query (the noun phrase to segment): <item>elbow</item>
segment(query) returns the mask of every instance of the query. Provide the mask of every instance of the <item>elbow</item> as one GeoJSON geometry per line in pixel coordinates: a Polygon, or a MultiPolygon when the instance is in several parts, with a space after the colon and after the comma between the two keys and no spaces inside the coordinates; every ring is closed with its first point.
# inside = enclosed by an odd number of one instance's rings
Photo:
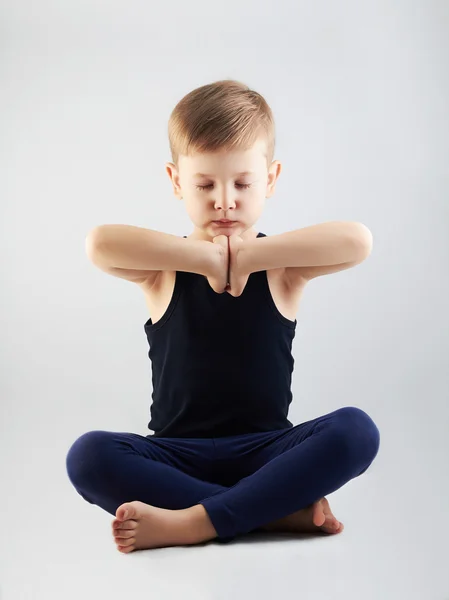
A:
{"type": "Polygon", "coordinates": [[[373,246],[373,236],[371,232],[368,227],[361,223],[353,223],[354,229],[352,237],[355,247],[356,256],[355,258],[360,261],[364,260],[371,254],[373,246]]]}
{"type": "Polygon", "coordinates": [[[101,251],[104,247],[105,241],[104,232],[104,228],[100,225],[91,230],[88,234],[85,239],[85,250],[88,257],[95,265],[98,262],[101,251]]]}

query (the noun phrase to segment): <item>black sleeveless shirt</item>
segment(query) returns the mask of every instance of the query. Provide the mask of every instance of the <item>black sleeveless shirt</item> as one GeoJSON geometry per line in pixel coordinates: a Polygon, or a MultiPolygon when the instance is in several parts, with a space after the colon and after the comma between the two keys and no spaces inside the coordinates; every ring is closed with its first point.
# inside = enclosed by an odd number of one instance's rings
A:
{"type": "MultiPolygon", "coordinates": [[[[148,354],[152,367],[153,400],[148,428],[154,431],[153,437],[211,438],[284,429],[294,426],[287,418],[289,406],[292,400],[291,383],[294,361],[291,351],[297,323],[286,318],[278,310],[271,295],[266,271],[252,272],[241,296],[235,298],[226,292],[218,294],[210,286],[205,276],[188,272],[177,271],[174,291],[168,307],[162,318],[153,324],[151,318],[144,325],[150,349],[148,354]]],[[[256,237],[266,237],[262,232],[256,237]]]]}

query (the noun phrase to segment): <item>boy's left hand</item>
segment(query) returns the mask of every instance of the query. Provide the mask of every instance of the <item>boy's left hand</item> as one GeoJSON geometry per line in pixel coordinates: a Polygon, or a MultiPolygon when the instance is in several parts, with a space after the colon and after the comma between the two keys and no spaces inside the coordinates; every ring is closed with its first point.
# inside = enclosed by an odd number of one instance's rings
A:
{"type": "Polygon", "coordinates": [[[228,237],[229,257],[229,272],[228,285],[226,289],[226,292],[235,297],[241,296],[246,286],[250,273],[245,272],[242,268],[241,263],[239,264],[238,256],[244,244],[244,240],[239,235],[235,234],[228,237]]]}

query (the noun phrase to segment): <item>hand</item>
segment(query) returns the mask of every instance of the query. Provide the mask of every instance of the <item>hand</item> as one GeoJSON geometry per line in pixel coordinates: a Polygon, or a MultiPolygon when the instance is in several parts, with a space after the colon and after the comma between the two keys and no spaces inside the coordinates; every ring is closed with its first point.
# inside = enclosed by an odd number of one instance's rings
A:
{"type": "Polygon", "coordinates": [[[240,296],[243,292],[246,286],[249,277],[249,273],[244,272],[238,260],[238,255],[244,244],[244,240],[239,236],[235,234],[230,236],[220,235],[213,238],[213,243],[221,247],[219,251],[215,256],[213,264],[213,271],[207,278],[210,285],[216,293],[222,293],[227,292],[234,297],[240,296]]]}
{"type": "Polygon", "coordinates": [[[239,235],[235,234],[228,237],[229,245],[230,270],[229,279],[229,285],[226,291],[233,296],[236,297],[240,296],[243,292],[246,286],[250,274],[242,269],[241,262],[239,263],[238,256],[244,245],[244,240],[239,235]]]}
{"type": "Polygon", "coordinates": [[[214,238],[212,243],[216,245],[217,252],[214,252],[213,257],[211,272],[207,277],[210,286],[215,292],[221,294],[227,291],[229,271],[229,245],[227,236],[223,235],[219,235],[214,238]]]}

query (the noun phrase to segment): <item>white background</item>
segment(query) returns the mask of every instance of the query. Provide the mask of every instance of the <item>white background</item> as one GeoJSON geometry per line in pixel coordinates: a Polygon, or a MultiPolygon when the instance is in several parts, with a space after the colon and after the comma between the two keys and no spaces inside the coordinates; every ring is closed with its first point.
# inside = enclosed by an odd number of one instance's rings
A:
{"type": "Polygon", "coordinates": [[[447,2],[437,0],[277,2],[245,1],[165,3],[83,0],[65,2],[5,0],[1,3],[0,108],[1,395],[0,598],[5,600],[143,597],[207,599],[297,597],[310,599],[449,600],[447,576],[449,381],[449,170],[449,12],[447,2]],[[291,539],[241,540],[225,545],[154,550],[123,555],[117,551],[110,532],[111,515],[84,501],[75,491],[65,472],[65,458],[72,443],[84,432],[97,429],[148,434],[151,376],[144,325],[149,316],[142,292],[134,284],[104,274],[87,261],[84,244],[87,233],[100,223],[125,223],[186,236],[193,228],[181,202],[176,200],[163,165],[169,160],[166,122],[175,104],[193,88],[224,78],[239,79],[265,96],[275,115],[277,131],[276,159],[283,163],[281,178],[256,229],[270,235],[329,220],[362,221],[374,235],[373,253],[360,267],[311,281],[302,302],[294,344],[295,366],[290,419],[296,424],[344,406],[358,406],[372,416],[381,433],[380,451],[369,471],[328,497],[334,513],[346,526],[341,535],[311,540],[291,539]]]}

